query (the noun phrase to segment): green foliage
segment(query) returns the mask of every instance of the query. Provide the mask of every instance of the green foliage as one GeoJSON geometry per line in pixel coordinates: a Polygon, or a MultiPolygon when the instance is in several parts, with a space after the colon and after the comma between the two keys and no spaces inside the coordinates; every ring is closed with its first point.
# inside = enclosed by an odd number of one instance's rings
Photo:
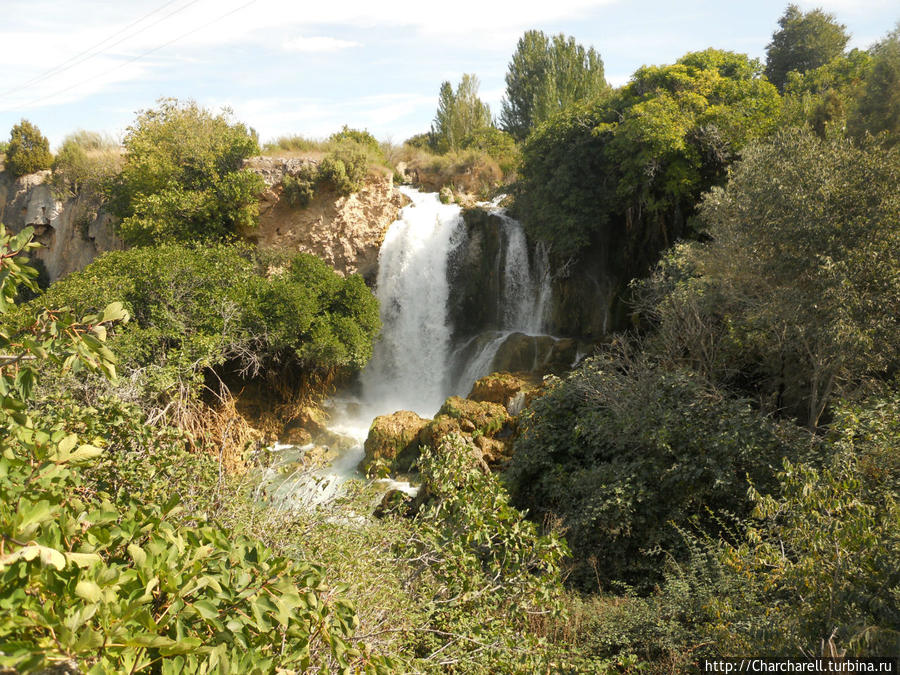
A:
{"type": "Polygon", "coordinates": [[[23,119],[11,129],[9,142],[6,148],[5,169],[15,177],[19,177],[51,168],[53,157],[50,152],[48,139],[42,135],[38,127],[27,120],[23,119]]]}
{"type": "Polygon", "coordinates": [[[707,194],[700,212],[712,241],[679,249],[673,273],[660,276],[655,312],[659,327],[658,348],[670,358],[697,367],[708,376],[743,388],[775,411],[795,416],[815,429],[834,395],[852,391],[863,381],[893,372],[897,366],[895,345],[900,339],[897,323],[900,261],[896,246],[900,225],[900,208],[895,197],[898,174],[897,152],[871,143],[858,148],[845,139],[822,140],[810,133],[792,130],[778,134],[771,142],[748,149],[725,188],[707,194]]]}
{"type": "Polygon", "coordinates": [[[106,253],[84,269],[54,284],[36,303],[44,307],[69,305],[85,312],[119,299],[135,318],[126,328],[116,330],[110,341],[143,391],[140,398],[148,403],[197,397],[208,369],[228,367],[251,375],[294,368],[307,372],[362,367],[371,355],[371,343],[379,328],[377,302],[358,275],[341,279],[321,260],[305,254],[275,262],[276,270],[265,277],[266,264],[256,259],[252,250],[221,245],[201,248],[169,245],[106,253]]]}
{"type": "Polygon", "coordinates": [[[506,175],[514,173],[520,159],[520,153],[513,137],[509,134],[493,127],[485,127],[471,133],[464,137],[460,145],[463,150],[473,149],[483,152],[496,161],[502,172],[506,175]]]}
{"type": "Polygon", "coordinates": [[[807,124],[821,137],[842,134],[849,115],[856,105],[855,101],[871,67],[871,56],[865,51],[854,49],[848,53],[839,55],[826,64],[802,74],[795,72],[789,73],[784,91],[785,96],[783,112],[784,126],[802,126],[807,124]]]}
{"type": "Polygon", "coordinates": [[[636,276],[662,249],[687,232],[687,219],[701,193],[725,179],[727,168],[747,143],[770,133],[776,123],[781,101],[775,89],[759,76],[759,64],[743,55],[711,49],[686,55],[674,65],[639,68],[628,85],[604,101],[576,104],[535,130],[524,147],[516,205],[531,236],[549,243],[560,258],[575,256],[593,242],[609,253],[609,267],[626,264],[625,277],[636,276]]]}
{"type": "MultiPolygon", "coordinates": [[[[320,568],[275,555],[259,542],[234,534],[194,513],[188,522],[178,521],[178,498],[153,506],[130,495],[113,497],[85,478],[82,467],[105,452],[102,448],[82,441],[66,427],[85,424],[84,418],[54,408],[50,419],[35,417],[30,397],[38,372],[30,358],[37,358],[58,368],[89,368],[115,379],[114,357],[105,344],[107,324],[129,318],[120,304],[112,304],[98,314],[76,322],[68,312],[47,309],[22,337],[0,333],[0,347],[6,353],[0,378],[0,494],[0,606],[0,665],[30,671],[73,657],[91,672],[270,672],[278,667],[338,669],[385,673],[389,664],[372,658],[351,641],[357,622],[352,606],[323,587],[320,568]]],[[[4,269],[0,311],[7,312],[18,283],[30,284],[34,274],[14,260],[29,246],[30,229],[11,239],[0,228],[0,248],[4,269]]],[[[111,423],[111,435],[122,437],[117,425],[135,428],[126,415],[111,423]]],[[[86,423],[95,438],[109,429],[95,421],[86,423]]]]}
{"type": "Polygon", "coordinates": [[[440,89],[438,108],[431,131],[433,149],[441,153],[459,148],[464,138],[470,134],[491,125],[491,117],[489,107],[478,98],[479,81],[476,75],[464,74],[454,91],[449,81],[443,82],[440,89]]]}
{"type": "Polygon", "coordinates": [[[283,176],[281,183],[283,189],[283,193],[288,202],[292,207],[303,208],[309,205],[315,195],[318,176],[318,170],[313,164],[304,164],[295,175],[287,174],[283,176]]]}
{"type": "MultiPolygon", "coordinates": [[[[341,195],[348,195],[360,190],[367,175],[370,162],[370,155],[376,152],[367,144],[348,138],[336,142],[335,148],[323,158],[319,166],[317,180],[329,184],[341,195]]],[[[377,155],[381,156],[381,149],[376,145],[377,155]]]]}
{"type": "Polygon", "coordinates": [[[873,135],[884,134],[885,142],[892,145],[900,141],[900,25],[872,49],[872,64],[848,125],[851,133],[859,139],[867,132],[873,135]]]}
{"type": "Polygon", "coordinates": [[[308,138],[301,135],[292,135],[288,136],[282,136],[273,141],[266,143],[262,149],[263,154],[270,155],[276,155],[285,153],[302,152],[311,152],[322,151],[326,149],[327,142],[308,138]]]}
{"type": "Polygon", "coordinates": [[[817,9],[804,13],[796,4],[789,4],[779,22],[779,29],[773,33],[772,40],[767,47],[766,77],[780,90],[784,90],[790,72],[797,72],[802,74],[826,64],[842,53],[849,39],[845,26],[836,22],[834,16],[817,9]]]}
{"type": "Polygon", "coordinates": [[[192,102],[182,103],[172,99],[162,99],[156,108],[141,112],[133,125],[129,127],[123,142],[126,154],[121,174],[112,189],[111,209],[122,218],[120,233],[127,244],[138,245],[177,241],[218,241],[231,239],[240,229],[255,226],[258,213],[258,194],[263,190],[262,178],[251,171],[241,169],[242,160],[259,152],[255,133],[242,124],[231,122],[228,111],[215,115],[192,102]]]}
{"type": "Polygon", "coordinates": [[[53,161],[51,181],[57,194],[62,198],[74,199],[75,219],[82,226],[89,225],[96,217],[106,197],[106,193],[121,169],[122,161],[121,151],[117,143],[98,133],[81,130],[67,136],[53,161]]]}
{"type": "Polygon", "coordinates": [[[424,602],[430,630],[420,637],[416,650],[424,658],[437,651],[450,663],[473,661],[487,666],[470,666],[466,672],[534,672],[540,664],[546,666],[548,653],[522,634],[532,619],[559,612],[559,564],[567,552],[565,544],[555,536],[543,536],[508,501],[508,495],[494,476],[481,472],[461,437],[448,437],[438,450],[424,449],[418,461],[423,499],[414,521],[414,535],[404,546],[403,557],[411,561],[410,572],[416,583],[416,595],[424,602]],[[450,640],[457,635],[473,637],[450,640]]]}
{"type": "Polygon", "coordinates": [[[609,89],[604,74],[603,61],[593,48],[587,49],[561,34],[549,37],[541,31],[532,30],[526,32],[519,40],[506,74],[506,95],[502,103],[501,122],[503,129],[519,141],[523,141],[535,129],[554,114],[569,107],[577,101],[594,98],[609,89]]]}
{"type": "Polygon", "coordinates": [[[796,456],[803,446],[801,439],[753,410],[747,401],[733,398],[688,371],[665,369],[640,357],[631,357],[627,352],[594,358],[536,400],[520,422],[520,434],[507,475],[515,504],[540,518],[551,513],[560,518],[578,562],[577,580],[586,587],[624,579],[645,589],[660,578],[666,554],[681,558],[686,554],[678,528],[698,527],[703,531],[719,533],[718,513],[746,514],[749,510],[746,494],[748,475],[760,486],[773,484],[774,468],[783,456],[796,456]]]}
{"type": "Polygon", "coordinates": [[[373,135],[366,130],[351,129],[345,124],[341,131],[334,133],[329,137],[328,142],[332,144],[339,145],[346,141],[351,141],[366,148],[370,157],[379,158],[382,162],[385,160],[381,144],[373,135]]]}
{"type": "MultiPolygon", "coordinates": [[[[769,654],[816,653],[824,643],[855,656],[873,656],[897,652],[900,647],[900,540],[897,527],[900,515],[895,491],[873,492],[866,490],[853,455],[840,452],[828,466],[819,469],[786,461],[779,476],[780,490],[774,495],[765,495],[754,489],[751,493],[759,523],[748,530],[745,543],[725,548],[724,563],[748,581],[766,616],[767,631],[744,635],[745,644],[734,644],[735,652],[769,654]]],[[[733,639],[743,633],[736,624],[733,639]]],[[[727,607],[728,597],[719,602],[727,607]]]]}
{"type": "Polygon", "coordinates": [[[413,136],[404,141],[404,145],[414,148],[421,149],[427,149],[433,147],[434,143],[433,142],[431,133],[421,133],[413,136]]]}

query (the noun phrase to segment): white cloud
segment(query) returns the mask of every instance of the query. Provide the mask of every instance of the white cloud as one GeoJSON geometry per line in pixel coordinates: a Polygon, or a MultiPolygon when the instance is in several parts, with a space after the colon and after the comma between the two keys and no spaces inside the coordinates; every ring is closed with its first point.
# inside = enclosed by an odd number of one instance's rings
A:
{"type": "Polygon", "coordinates": [[[299,37],[285,41],[282,45],[283,49],[290,52],[321,53],[335,52],[344,49],[361,46],[358,42],[328,37],[299,37]]]}
{"type": "MultiPolygon", "coordinates": [[[[403,138],[423,130],[419,121],[423,112],[430,114],[436,106],[437,94],[426,96],[414,93],[396,93],[343,99],[296,97],[266,97],[230,103],[236,118],[248,122],[258,131],[262,140],[270,140],[279,136],[298,133],[311,138],[323,138],[337,131],[344,123],[353,128],[367,129],[377,137],[381,138],[391,134],[403,138]]],[[[222,106],[223,101],[203,101],[208,108],[213,109],[222,106]]]]}

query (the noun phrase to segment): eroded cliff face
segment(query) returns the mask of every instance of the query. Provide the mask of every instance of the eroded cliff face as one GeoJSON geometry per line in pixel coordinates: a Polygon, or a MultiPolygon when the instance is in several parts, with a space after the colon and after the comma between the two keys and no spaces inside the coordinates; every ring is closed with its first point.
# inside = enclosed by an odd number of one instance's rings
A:
{"type": "MultiPolygon", "coordinates": [[[[310,253],[322,259],[342,274],[361,273],[370,283],[375,278],[380,245],[389,226],[397,217],[405,199],[395,187],[390,173],[373,170],[361,191],[344,197],[329,189],[321,189],[306,208],[292,207],[282,196],[281,180],[285,174],[295,175],[305,163],[316,163],[312,158],[292,159],[257,157],[246,161],[245,166],[259,173],[265,180],[267,189],[260,199],[260,219],[258,227],[244,233],[246,238],[264,248],[310,253]]],[[[0,169],[0,220],[14,233],[29,225],[35,227],[35,239],[44,246],[32,253],[32,258],[42,262],[51,282],[83,268],[102,252],[124,248],[123,242],[116,236],[114,218],[101,209],[95,217],[77,198],[60,199],[49,184],[50,172],[44,171],[15,179],[0,169]]]]}
{"type": "Polygon", "coordinates": [[[359,192],[344,197],[327,188],[320,188],[309,205],[303,208],[291,206],[283,196],[281,181],[285,174],[296,175],[305,163],[315,164],[316,160],[307,158],[289,159],[258,157],[246,160],[245,166],[263,175],[268,190],[261,196],[259,226],[242,234],[262,248],[304,252],[316,255],[342,274],[359,273],[372,283],[377,273],[378,253],[387,229],[397,218],[406,198],[395,188],[391,174],[373,169],[359,192]]]}
{"type": "Polygon", "coordinates": [[[98,215],[89,214],[77,198],[62,200],[57,197],[49,183],[50,171],[44,171],[14,179],[5,172],[0,172],[0,220],[14,233],[28,226],[35,227],[35,239],[43,246],[31,254],[32,259],[41,261],[51,282],[84,267],[102,252],[122,248],[122,242],[114,233],[112,217],[101,209],[98,215]]]}

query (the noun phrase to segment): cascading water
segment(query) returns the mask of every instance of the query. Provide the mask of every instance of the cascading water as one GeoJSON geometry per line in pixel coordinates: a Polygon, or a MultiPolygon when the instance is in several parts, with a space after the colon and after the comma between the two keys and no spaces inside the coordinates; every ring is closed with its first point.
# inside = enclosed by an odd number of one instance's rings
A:
{"type": "Polygon", "coordinates": [[[447,266],[450,254],[464,235],[464,227],[459,206],[441,204],[436,194],[400,188],[413,202],[401,212],[401,218],[390,227],[380,250],[376,292],[381,308],[382,336],[375,346],[372,360],[362,374],[363,408],[377,415],[403,409],[431,417],[440,406],[447,395],[447,367],[452,329],[449,323],[447,308],[449,293],[447,266]]]}
{"type": "MultiPolygon", "coordinates": [[[[530,254],[521,224],[506,215],[503,210],[489,207],[501,220],[501,248],[497,263],[502,280],[499,324],[500,330],[469,340],[467,361],[461,364],[451,353],[452,326],[448,310],[450,291],[448,265],[453,253],[466,239],[466,230],[459,206],[442,204],[437,195],[403,187],[399,189],[411,200],[388,230],[380,251],[376,289],[383,327],[371,360],[360,376],[360,396],[339,395],[330,399],[330,431],[354,441],[326,470],[311,472],[301,467],[288,474],[274,466],[261,485],[286,508],[324,503],[336,497],[345,478],[353,476],[364,454],[363,445],[373,417],[406,409],[428,417],[433,416],[450,393],[466,395],[476,379],[488,373],[498,350],[512,333],[539,335],[545,330],[545,315],[550,296],[549,262],[543,248],[530,254]]],[[[297,461],[293,450],[284,453],[285,461],[297,461]]],[[[410,489],[408,484],[394,482],[391,487],[410,489]]]]}
{"type": "Polygon", "coordinates": [[[510,217],[500,208],[493,212],[501,219],[501,235],[502,283],[500,304],[501,318],[499,329],[491,336],[482,336],[482,343],[472,356],[468,357],[456,381],[455,391],[461,395],[466,396],[476,380],[490,372],[493,361],[506,340],[514,333],[521,333],[532,336],[545,334],[546,314],[551,295],[549,260],[545,247],[538,246],[533,255],[529,255],[528,245],[522,224],[510,217]]]}

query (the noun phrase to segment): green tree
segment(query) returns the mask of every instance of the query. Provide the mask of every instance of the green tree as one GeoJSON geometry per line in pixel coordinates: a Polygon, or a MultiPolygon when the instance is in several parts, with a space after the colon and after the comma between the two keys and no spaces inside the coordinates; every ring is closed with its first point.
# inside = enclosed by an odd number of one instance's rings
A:
{"type": "Polygon", "coordinates": [[[6,152],[5,167],[13,176],[17,177],[51,168],[53,157],[50,152],[48,139],[42,135],[38,127],[24,119],[18,124],[13,126],[10,133],[10,139],[6,152]]]}
{"type": "Polygon", "coordinates": [[[507,475],[514,503],[539,521],[551,514],[560,518],[577,563],[575,581],[586,588],[623,580],[647,590],[661,576],[668,555],[682,560],[687,553],[679,528],[695,527],[717,534],[721,527],[717,514],[749,514],[747,475],[761,486],[773,486],[775,469],[783,456],[796,456],[804,449],[798,433],[788,425],[777,425],[752,408],[749,401],[734,398],[686,369],[668,369],[626,348],[610,351],[587,362],[562,381],[555,381],[519,420],[520,432],[507,475]]]}
{"type": "Polygon", "coordinates": [[[124,240],[131,245],[144,245],[168,241],[217,241],[231,239],[239,229],[255,226],[258,214],[258,195],[264,186],[261,177],[251,171],[240,169],[243,159],[259,152],[256,133],[240,123],[231,123],[228,110],[216,116],[192,102],[183,103],[172,99],[162,99],[156,109],[142,111],[127,132],[123,144],[126,152],[123,169],[112,191],[111,208],[122,220],[120,231],[124,240]]]}
{"type": "Polygon", "coordinates": [[[888,144],[896,144],[900,138],[900,25],[881,42],[871,49],[872,63],[848,126],[853,135],[860,139],[866,132],[874,134],[884,133],[888,144]]]}
{"type": "Polygon", "coordinates": [[[790,72],[804,73],[824,65],[842,53],[849,39],[845,26],[836,22],[834,16],[817,9],[804,13],[796,4],[790,4],[778,22],[780,27],[772,36],[772,41],[767,46],[767,58],[765,74],[780,91],[784,90],[790,72]]]}
{"type": "Polygon", "coordinates": [[[843,137],[822,139],[808,131],[792,129],[779,133],[769,142],[746,148],[726,187],[711,190],[699,210],[709,241],[680,248],[670,274],[663,275],[666,289],[657,305],[660,347],[671,359],[697,367],[721,382],[742,387],[774,412],[795,417],[815,430],[835,395],[852,393],[868,380],[888,377],[899,366],[895,345],[900,343],[900,329],[895,319],[900,310],[900,257],[896,243],[900,232],[900,207],[895,196],[900,174],[898,151],[869,142],[858,147],[843,137]]]}
{"type": "Polygon", "coordinates": [[[712,185],[724,181],[729,165],[749,141],[769,134],[777,122],[781,102],[776,89],[759,75],[759,63],[743,55],[711,49],[686,55],[674,65],[639,68],[628,85],[603,101],[580,101],[542,125],[524,145],[516,207],[531,235],[551,244],[557,256],[577,256],[594,242],[607,256],[608,268],[628,278],[641,274],[660,251],[687,232],[687,222],[701,193],[712,185]]]}
{"type": "Polygon", "coordinates": [[[442,152],[459,148],[462,142],[469,134],[491,125],[491,117],[489,107],[478,98],[479,81],[476,75],[465,73],[454,91],[450,83],[445,81],[441,86],[437,111],[432,128],[432,144],[437,151],[442,152]]]}
{"type": "Polygon", "coordinates": [[[826,64],[803,74],[796,72],[789,72],[784,90],[783,120],[786,126],[801,126],[808,125],[819,135],[823,137],[831,133],[842,134],[847,124],[848,116],[855,106],[856,99],[870,69],[872,58],[865,50],[853,49],[848,53],[839,55],[826,64]]]}
{"type": "Polygon", "coordinates": [[[572,38],[561,34],[549,37],[541,31],[532,30],[526,32],[520,39],[511,60],[506,77],[506,96],[501,104],[501,127],[519,141],[524,140],[534,128],[553,114],[568,107],[576,101],[592,98],[608,89],[601,57],[593,48],[586,49],[572,38]]]}

